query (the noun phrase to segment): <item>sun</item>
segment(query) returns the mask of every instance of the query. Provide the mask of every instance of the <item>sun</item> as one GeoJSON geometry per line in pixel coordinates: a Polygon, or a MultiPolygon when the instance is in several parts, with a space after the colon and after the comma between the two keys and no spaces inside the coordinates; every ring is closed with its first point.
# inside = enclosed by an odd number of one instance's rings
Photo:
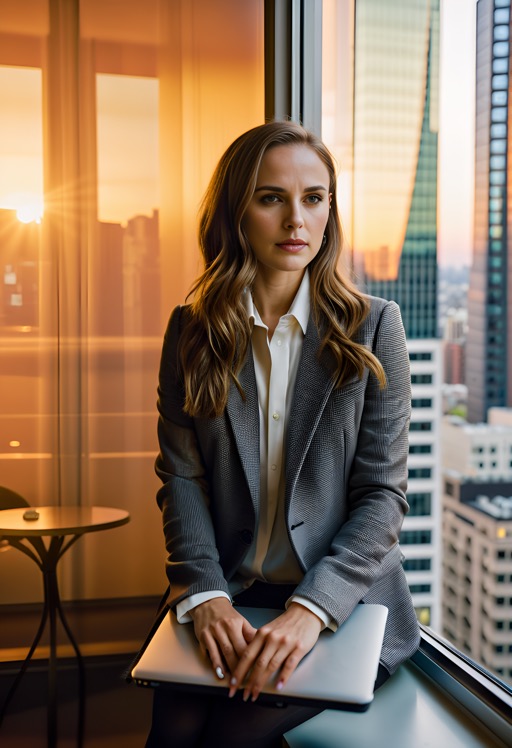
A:
{"type": "Polygon", "coordinates": [[[0,194],[0,208],[16,211],[16,217],[21,223],[28,224],[34,222],[39,224],[43,216],[44,207],[42,195],[34,192],[18,192],[3,196],[0,194]]]}
{"type": "Polygon", "coordinates": [[[41,199],[34,195],[30,196],[26,196],[20,204],[16,208],[16,216],[19,221],[26,224],[34,222],[40,223],[43,215],[43,203],[41,199]]]}

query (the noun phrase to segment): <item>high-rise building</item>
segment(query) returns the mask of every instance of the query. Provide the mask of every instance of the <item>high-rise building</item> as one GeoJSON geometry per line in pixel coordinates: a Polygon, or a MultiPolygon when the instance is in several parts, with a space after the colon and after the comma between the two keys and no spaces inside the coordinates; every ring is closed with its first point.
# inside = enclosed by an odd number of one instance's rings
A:
{"type": "Polygon", "coordinates": [[[352,240],[356,273],[367,292],[398,302],[400,307],[408,340],[411,363],[412,391],[408,497],[411,510],[405,519],[401,539],[405,558],[405,567],[419,619],[437,629],[440,621],[440,481],[438,436],[441,413],[442,351],[437,329],[437,148],[438,124],[439,0],[355,0],[354,17],[353,148],[352,240]]]}
{"type": "Polygon", "coordinates": [[[486,421],[489,407],[512,405],[512,328],[507,322],[512,309],[512,276],[509,268],[512,255],[512,247],[507,208],[510,173],[507,168],[510,150],[508,99],[511,91],[509,70],[510,62],[510,0],[479,0],[477,4],[475,181],[474,253],[471,273],[468,306],[469,316],[466,354],[468,395],[468,419],[473,422],[486,421]]]}
{"type": "Polygon", "coordinates": [[[446,315],[444,327],[443,343],[444,353],[444,384],[465,384],[465,348],[467,332],[467,309],[449,309],[446,315]]]}
{"type": "Polygon", "coordinates": [[[443,462],[444,484],[443,509],[443,566],[442,633],[459,649],[508,682],[512,681],[512,413],[493,409],[488,412],[491,423],[469,424],[459,417],[447,417],[443,424],[443,462]]]}

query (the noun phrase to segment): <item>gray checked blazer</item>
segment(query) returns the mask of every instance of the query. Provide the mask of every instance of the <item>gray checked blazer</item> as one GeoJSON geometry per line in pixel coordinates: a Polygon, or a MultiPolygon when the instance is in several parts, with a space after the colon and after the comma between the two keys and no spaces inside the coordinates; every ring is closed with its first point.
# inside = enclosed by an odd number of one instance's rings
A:
{"type": "MultiPolygon", "coordinates": [[[[307,327],[287,431],[285,509],[290,542],[304,575],[295,592],[323,608],[340,626],[359,602],[386,604],[389,610],[381,661],[391,673],[418,648],[419,629],[402,566],[403,557],[397,540],[408,505],[405,498],[410,410],[410,378],[408,354],[398,305],[371,297],[371,308],[356,337],[378,356],[387,375],[387,386],[382,390],[367,369],[362,379],[355,377],[335,390],[329,351],[318,356],[320,337],[311,317],[307,327]]],[[[229,594],[228,582],[235,574],[254,539],[259,503],[259,425],[257,392],[252,354],[250,350],[239,377],[246,396],[245,402],[232,384],[225,413],[212,419],[191,418],[182,411],[183,393],[176,355],[181,315],[186,313],[186,307],[175,308],[165,334],[159,378],[159,453],[155,468],[163,483],[156,498],[162,511],[167,553],[167,574],[170,584],[168,603],[173,607],[183,598],[207,590],[224,590],[229,594]]]]}

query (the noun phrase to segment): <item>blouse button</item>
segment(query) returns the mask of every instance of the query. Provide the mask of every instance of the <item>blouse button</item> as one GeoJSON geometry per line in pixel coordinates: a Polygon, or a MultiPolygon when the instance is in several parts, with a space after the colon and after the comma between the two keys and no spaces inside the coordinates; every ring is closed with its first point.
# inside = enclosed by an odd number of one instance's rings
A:
{"type": "Polygon", "coordinates": [[[272,417],[275,421],[279,420],[280,416],[279,413],[275,412],[274,412],[272,417]]]}

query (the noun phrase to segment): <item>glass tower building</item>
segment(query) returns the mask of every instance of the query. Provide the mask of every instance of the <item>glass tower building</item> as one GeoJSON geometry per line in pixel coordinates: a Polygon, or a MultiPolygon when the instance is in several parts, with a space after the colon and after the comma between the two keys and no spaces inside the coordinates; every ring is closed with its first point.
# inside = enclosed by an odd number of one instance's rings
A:
{"type": "Polygon", "coordinates": [[[379,0],[357,0],[355,21],[354,150],[353,240],[357,270],[369,293],[398,301],[407,335],[411,339],[431,339],[437,336],[437,193],[439,0],[395,0],[383,3],[379,0]]]}
{"type": "Polygon", "coordinates": [[[435,629],[440,625],[441,571],[440,562],[440,471],[439,442],[442,372],[441,347],[437,332],[437,190],[439,71],[439,0],[354,0],[353,117],[353,178],[351,227],[356,278],[368,293],[396,301],[400,307],[407,336],[411,368],[412,412],[409,443],[408,473],[408,497],[410,511],[405,519],[400,539],[405,558],[405,569],[419,620],[435,629]]]}
{"type": "Polygon", "coordinates": [[[468,334],[466,356],[468,395],[468,420],[474,422],[487,421],[487,410],[493,406],[512,406],[512,327],[508,321],[512,310],[512,246],[509,238],[507,205],[509,200],[510,171],[508,167],[508,156],[510,149],[508,98],[510,91],[510,0],[478,0],[477,9],[475,174],[474,247],[468,305],[468,334]]]}

